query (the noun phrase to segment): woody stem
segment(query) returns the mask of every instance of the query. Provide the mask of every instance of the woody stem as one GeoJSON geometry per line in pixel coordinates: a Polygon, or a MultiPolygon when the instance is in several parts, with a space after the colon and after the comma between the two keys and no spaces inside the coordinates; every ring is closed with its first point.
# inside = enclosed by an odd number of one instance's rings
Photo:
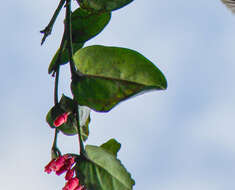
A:
{"type": "MultiPolygon", "coordinates": [[[[78,76],[78,72],[76,71],[75,64],[73,58],[73,54],[72,37],[72,33],[71,16],[71,0],[66,0],[66,35],[68,43],[68,47],[67,45],[69,57],[70,69],[72,77],[73,80],[73,77],[78,76]]],[[[77,103],[76,104],[77,109],[75,110],[77,125],[78,137],[80,149],[80,154],[83,155],[85,154],[85,151],[81,135],[81,129],[79,117],[79,107],[77,103]]]]}

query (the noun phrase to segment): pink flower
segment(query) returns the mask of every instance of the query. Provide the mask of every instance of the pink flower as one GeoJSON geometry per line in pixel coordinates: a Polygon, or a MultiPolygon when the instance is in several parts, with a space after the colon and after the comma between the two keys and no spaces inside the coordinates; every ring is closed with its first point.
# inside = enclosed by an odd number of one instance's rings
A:
{"type": "Polygon", "coordinates": [[[84,187],[84,186],[79,185],[75,190],[86,190],[84,187]]]}
{"type": "Polygon", "coordinates": [[[57,175],[60,175],[65,172],[71,169],[72,165],[76,162],[75,161],[74,157],[68,155],[65,155],[61,156],[56,159],[51,160],[48,165],[45,166],[45,170],[44,171],[48,173],[48,174],[52,172],[52,171],[56,172],[57,175]]]}
{"type": "Polygon", "coordinates": [[[45,166],[45,170],[44,171],[49,174],[51,173],[53,169],[52,168],[53,164],[54,166],[55,159],[53,159],[48,163],[49,164],[45,166]]]}
{"type": "Polygon", "coordinates": [[[65,180],[69,180],[73,178],[75,170],[73,169],[69,169],[66,174],[65,179],[65,180]]]}
{"type": "Polygon", "coordinates": [[[55,127],[58,127],[67,122],[67,120],[69,113],[63,113],[63,114],[58,116],[55,120],[54,123],[53,123],[55,127]]]}
{"type": "Polygon", "coordinates": [[[74,163],[75,162],[74,157],[70,157],[72,158],[68,158],[63,162],[63,166],[58,170],[56,170],[56,174],[59,175],[60,175],[65,172],[69,170],[72,166],[74,163]]]}
{"type": "Polygon", "coordinates": [[[61,156],[57,158],[52,166],[53,170],[53,171],[57,172],[58,171],[63,167],[65,162],[68,158],[68,155],[63,155],[65,156],[61,156]]]}
{"type": "Polygon", "coordinates": [[[77,189],[78,186],[79,188],[79,182],[78,178],[73,178],[71,179],[67,182],[65,186],[62,190],[73,190],[77,189]]]}

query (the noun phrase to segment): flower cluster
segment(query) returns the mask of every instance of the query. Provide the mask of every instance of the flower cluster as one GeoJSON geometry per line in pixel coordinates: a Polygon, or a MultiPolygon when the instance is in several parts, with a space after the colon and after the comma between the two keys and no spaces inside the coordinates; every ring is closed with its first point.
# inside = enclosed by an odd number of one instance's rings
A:
{"type": "Polygon", "coordinates": [[[85,190],[85,188],[81,185],[79,183],[79,179],[76,177],[74,177],[75,170],[71,167],[74,165],[75,161],[74,157],[73,157],[70,155],[62,155],[64,156],[60,156],[56,159],[51,160],[45,167],[45,173],[46,171],[49,175],[53,170],[56,174],[56,175],[60,175],[66,172],[65,179],[67,182],[62,190],[85,190]]]}

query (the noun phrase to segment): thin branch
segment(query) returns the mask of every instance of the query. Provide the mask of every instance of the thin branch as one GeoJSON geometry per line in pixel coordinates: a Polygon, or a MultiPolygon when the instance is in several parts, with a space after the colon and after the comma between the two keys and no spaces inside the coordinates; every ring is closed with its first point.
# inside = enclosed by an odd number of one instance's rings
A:
{"type": "Polygon", "coordinates": [[[57,140],[58,134],[59,132],[57,128],[55,131],[55,132],[53,144],[52,148],[57,149],[58,149],[57,146],[57,140]]]}
{"type": "Polygon", "coordinates": [[[54,13],[52,18],[51,19],[49,23],[45,28],[45,29],[41,31],[39,31],[45,35],[43,37],[41,43],[42,46],[48,36],[50,35],[54,24],[63,6],[65,2],[65,0],[61,0],[57,8],[54,13]]]}
{"type": "MultiPolygon", "coordinates": [[[[52,158],[54,157],[58,157],[56,156],[61,155],[61,153],[57,146],[57,139],[59,131],[56,127],[55,131],[53,144],[51,150],[52,154],[52,158]]],[[[54,93],[54,103],[55,105],[58,104],[58,88],[59,76],[60,66],[58,66],[55,72],[56,72],[55,84],[54,93]]],[[[57,60],[60,59],[60,56],[58,56],[57,60]]]]}
{"type": "Polygon", "coordinates": [[[58,129],[55,129],[55,131],[53,145],[51,149],[51,155],[52,159],[57,158],[59,156],[61,156],[61,153],[57,146],[57,139],[59,131],[58,129]]]}
{"type": "MultiPolygon", "coordinates": [[[[64,34],[62,39],[61,42],[59,50],[58,56],[55,63],[54,68],[55,66],[55,71],[56,75],[55,79],[54,96],[54,103],[55,105],[58,104],[58,87],[59,81],[60,65],[61,55],[64,47],[65,41],[65,31],[64,29],[64,34]]],[[[57,139],[59,131],[56,127],[55,132],[53,144],[51,149],[52,155],[53,158],[54,156],[54,154],[56,154],[55,156],[61,155],[61,153],[57,146],[57,139]]]]}
{"type": "Polygon", "coordinates": [[[59,76],[60,67],[58,66],[55,72],[56,72],[55,84],[54,91],[54,103],[55,105],[58,104],[58,90],[59,76]]]}

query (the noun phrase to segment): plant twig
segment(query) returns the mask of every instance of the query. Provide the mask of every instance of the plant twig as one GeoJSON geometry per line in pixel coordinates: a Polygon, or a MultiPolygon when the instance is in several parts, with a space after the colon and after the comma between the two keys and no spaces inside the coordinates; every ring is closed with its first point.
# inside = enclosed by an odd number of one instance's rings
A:
{"type": "Polygon", "coordinates": [[[51,149],[51,155],[52,159],[57,158],[59,156],[61,156],[61,153],[57,146],[57,139],[59,131],[58,129],[55,129],[55,133],[54,138],[53,145],[51,149]]]}
{"type": "MultiPolygon", "coordinates": [[[[58,103],[58,89],[59,79],[60,67],[60,63],[62,52],[64,47],[65,39],[65,32],[64,30],[64,34],[62,39],[61,42],[59,50],[58,56],[55,63],[54,68],[55,66],[55,71],[56,75],[55,79],[54,96],[54,104],[57,105],[58,103]]],[[[56,156],[61,155],[61,153],[57,146],[57,139],[59,131],[56,127],[55,132],[53,144],[51,149],[52,155],[53,158],[54,155],[53,154],[56,154],[56,156]]]]}
{"type": "Polygon", "coordinates": [[[54,103],[55,105],[58,104],[58,90],[59,76],[60,66],[58,66],[55,72],[56,72],[55,82],[54,93],[54,103]]]}
{"type": "Polygon", "coordinates": [[[41,31],[39,31],[45,35],[43,37],[41,43],[42,46],[48,36],[50,35],[54,24],[63,6],[65,2],[65,0],[61,0],[58,6],[53,15],[53,16],[50,21],[48,25],[41,31]]]}
{"type": "MultiPolygon", "coordinates": [[[[61,155],[61,153],[57,146],[57,139],[59,131],[56,127],[55,131],[53,144],[51,149],[52,157],[53,158],[59,156],[57,155],[61,155]]],[[[58,88],[59,76],[60,66],[58,66],[55,72],[56,72],[55,84],[54,93],[54,103],[55,105],[58,104],[58,88]]],[[[60,54],[57,59],[57,60],[60,59],[60,54]]]]}

